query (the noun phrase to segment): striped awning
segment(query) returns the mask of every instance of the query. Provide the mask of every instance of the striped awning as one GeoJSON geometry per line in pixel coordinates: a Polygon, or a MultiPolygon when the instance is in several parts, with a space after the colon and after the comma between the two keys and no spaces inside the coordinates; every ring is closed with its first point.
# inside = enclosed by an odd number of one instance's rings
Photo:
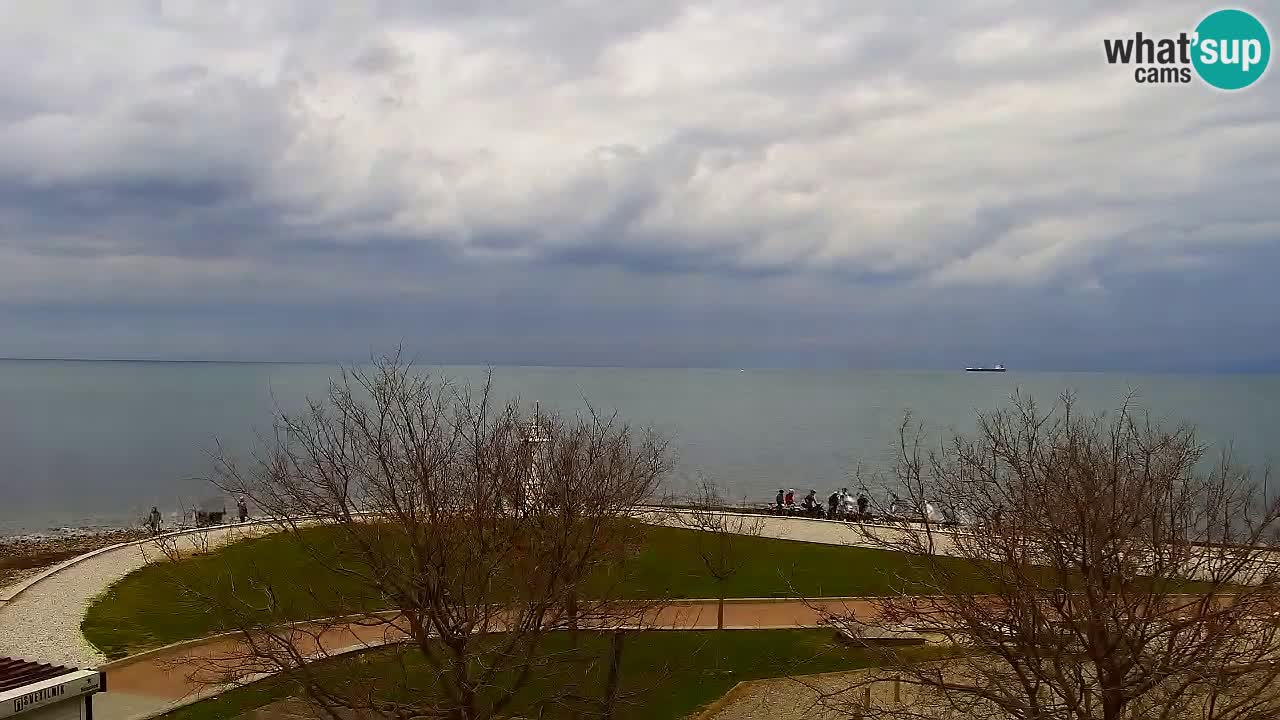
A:
{"type": "Polygon", "coordinates": [[[0,657],[0,693],[8,691],[75,672],[77,669],[64,666],[33,662],[19,659],[0,657]]]}

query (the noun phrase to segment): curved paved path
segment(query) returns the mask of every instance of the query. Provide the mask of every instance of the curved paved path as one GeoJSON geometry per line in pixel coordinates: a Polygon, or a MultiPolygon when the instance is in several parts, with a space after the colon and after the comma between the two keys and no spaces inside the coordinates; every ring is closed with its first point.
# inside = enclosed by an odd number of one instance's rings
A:
{"type": "MultiPolygon", "coordinates": [[[[162,556],[155,540],[143,540],[111,547],[78,557],[0,593],[0,655],[83,668],[96,668],[107,659],[86,641],[80,631],[80,623],[93,599],[127,574],[162,556]]],[[[176,543],[179,550],[186,552],[201,549],[206,540],[210,548],[262,532],[263,525],[254,524],[245,526],[222,526],[194,532],[176,533],[164,536],[176,543]]]]}
{"type": "MultiPolygon", "coordinates": [[[[153,541],[144,540],[90,553],[67,562],[19,586],[26,588],[10,599],[13,589],[0,590],[0,654],[85,668],[97,667],[107,659],[85,640],[80,631],[80,624],[92,600],[125,575],[162,556],[153,541]]],[[[852,545],[866,544],[866,540],[850,525],[842,522],[762,515],[761,536],[829,544],[852,545]]],[[[243,526],[227,525],[196,532],[186,532],[176,538],[188,549],[195,549],[198,538],[207,538],[209,546],[216,546],[268,530],[269,526],[258,522],[243,526]]],[[[645,523],[679,525],[679,520],[665,512],[642,511],[639,516],[645,523]]]]}
{"type": "MultiPolygon", "coordinates": [[[[73,559],[15,588],[0,589],[0,654],[88,668],[99,667],[106,659],[81,636],[80,622],[94,598],[128,573],[162,556],[153,542],[148,540],[105,549],[73,559]]],[[[184,664],[189,668],[235,648],[235,639],[214,638],[129,658],[107,665],[109,690],[94,702],[101,720],[141,720],[197,698],[207,685],[178,668],[184,664]]],[[[737,600],[726,603],[726,625],[739,628],[813,627],[821,614],[819,609],[798,601],[737,600]]],[[[836,545],[872,545],[852,523],[793,517],[763,516],[760,536],[836,545]]],[[[715,627],[715,601],[686,601],[669,606],[655,621],[658,627],[697,629],[715,627]]],[[[397,638],[387,637],[382,627],[334,629],[323,637],[315,651],[325,653],[372,647],[397,638]]],[[[256,523],[245,526],[225,526],[183,534],[177,540],[187,551],[197,549],[206,541],[210,547],[270,531],[268,526],[256,523]]],[[[638,518],[655,524],[682,525],[677,517],[644,509],[638,518]]],[[[842,612],[866,613],[866,601],[827,599],[825,603],[840,602],[842,612]]],[[[948,553],[951,533],[940,532],[938,552],[948,553]]],[[[901,533],[910,529],[877,527],[876,532],[901,533]]]]}
{"type": "MultiPolygon", "coordinates": [[[[83,667],[95,667],[106,660],[80,635],[80,622],[93,599],[116,581],[160,555],[151,541],[142,541],[81,556],[27,583],[29,587],[14,598],[0,589],[0,654],[83,667]]],[[[878,544],[866,532],[874,532],[879,540],[888,540],[903,533],[918,532],[917,528],[897,526],[871,525],[798,517],[753,515],[761,521],[759,534],[764,537],[826,544],[873,547],[878,544]]],[[[225,526],[183,535],[181,541],[192,547],[197,537],[206,537],[211,546],[267,531],[269,526],[262,523],[251,523],[245,526],[225,526]]],[[[637,519],[654,524],[682,527],[688,524],[671,511],[649,507],[638,509],[637,519]]],[[[935,552],[950,555],[955,531],[935,530],[935,552]]]]}
{"type": "MultiPolygon", "coordinates": [[[[84,668],[102,667],[107,659],[81,635],[80,624],[93,599],[129,573],[163,556],[153,541],[146,540],[108,548],[75,558],[16,586],[0,589],[0,654],[84,668]]],[[[149,717],[180,698],[192,699],[193,680],[167,671],[187,648],[179,648],[109,664],[109,691],[98,697],[99,717],[108,720],[149,717]]],[[[800,604],[730,601],[726,606],[726,625],[741,627],[805,627],[817,621],[815,611],[800,604]]],[[[765,516],[761,536],[833,544],[860,544],[858,534],[846,523],[795,518],[765,516]]],[[[175,535],[183,550],[197,550],[206,540],[210,548],[270,530],[266,525],[255,523],[245,526],[230,525],[175,535]]],[[[688,602],[672,606],[658,622],[672,627],[702,628],[715,626],[715,604],[688,602]]],[[[333,641],[357,647],[370,646],[366,628],[353,637],[336,636],[333,641]]],[[[657,524],[677,524],[675,518],[642,511],[640,519],[657,524]]]]}
{"type": "MultiPolygon", "coordinates": [[[[785,516],[761,514],[725,513],[729,515],[759,521],[758,535],[764,537],[814,543],[873,548],[884,548],[886,543],[899,542],[906,534],[922,534],[924,529],[917,525],[892,525],[876,522],[860,522],[800,516],[785,516]]],[[[691,512],[686,510],[646,508],[637,513],[637,518],[646,523],[676,527],[696,527],[691,522],[691,512]]],[[[950,554],[954,549],[952,538],[965,532],[933,527],[932,531],[935,553],[950,554]]]]}
{"type": "MultiPolygon", "coordinates": [[[[228,671],[245,667],[243,640],[233,635],[219,636],[143,653],[106,665],[108,692],[95,698],[95,716],[105,720],[143,720],[227,690],[221,680],[228,671]]],[[[873,608],[868,601],[855,598],[828,598],[808,603],[796,600],[734,599],[725,601],[725,628],[742,630],[821,627],[824,614],[834,613],[869,616],[873,608]]],[[[390,625],[371,626],[352,623],[333,626],[299,625],[292,643],[303,655],[314,658],[329,657],[377,647],[403,639],[405,635],[390,625]]],[[[715,629],[717,625],[717,600],[680,600],[649,614],[637,627],[653,630],[715,629]]]]}

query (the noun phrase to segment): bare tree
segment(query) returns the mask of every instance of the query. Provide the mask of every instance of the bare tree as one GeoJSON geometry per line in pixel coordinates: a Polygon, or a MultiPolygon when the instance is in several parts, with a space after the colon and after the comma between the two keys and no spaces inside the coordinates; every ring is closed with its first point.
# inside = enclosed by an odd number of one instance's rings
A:
{"type": "Polygon", "coordinates": [[[914,718],[1131,719],[1263,720],[1280,716],[1280,625],[1276,620],[1280,590],[1276,550],[1277,504],[1263,502],[1248,475],[1234,470],[1229,458],[1205,468],[1205,449],[1188,426],[1166,429],[1126,403],[1115,413],[1081,416],[1069,394],[1046,413],[1028,398],[1015,395],[1008,409],[979,415],[977,438],[954,437],[934,450],[925,450],[922,429],[908,418],[902,425],[898,459],[890,483],[916,507],[946,499],[977,519],[977,525],[944,532],[926,519],[896,528],[866,528],[866,539],[886,549],[913,554],[932,588],[931,597],[896,594],[874,601],[874,611],[833,620],[846,625],[908,626],[955,648],[960,655],[933,663],[905,663],[884,652],[882,669],[858,681],[862,688],[896,678],[911,687],[911,702],[883,707],[845,706],[853,714],[914,718]]]}
{"type": "Polygon", "coordinates": [[[705,570],[715,583],[717,604],[717,629],[724,629],[725,584],[740,571],[747,560],[745,546],[761,534],[764,518],[758,515],[743,513],[740,508],[731,508],[714,482],[702,477],[699,486],[685,502],[671,508],[670,515],[674,524],[694,530],[695,548],[705,570]]]}
{"type": "Polygon", "coordinates": [[[201,672],[208,682],[221,683],[266,672],[279,673],[333,720],[368,713],[386,717],[479,719],[511,715],[517,707],[536,715],[609,716],[620,695],[617,686],[588,680],[609,675],[600,663],[620,663],[622,646],[581,648],[559,641],[564,630],[620,631],[643,621],[644,605],[621,601],[619,591],[639,535],[631,515],[669,468],[667,443],[650,431],[637,432],[609,417],[524,416],[515,400],[498,407],[487,383],[478,391],[434,381],[394,356],[368,367],[345,370],[324,401],[311,401],[303,414],[280,413],[266,447],[244,466],[225,453],[219,453],[216,483],[227,492],[247,497],[287,543],[308,559],[316,577],[274,577],[258,570],[191,589],[240,639],[233,649],[208,662],[201,672]],[[338,673],[325,661],[349,646],[385,645],[382,663],[345,662],[338,673]]]}

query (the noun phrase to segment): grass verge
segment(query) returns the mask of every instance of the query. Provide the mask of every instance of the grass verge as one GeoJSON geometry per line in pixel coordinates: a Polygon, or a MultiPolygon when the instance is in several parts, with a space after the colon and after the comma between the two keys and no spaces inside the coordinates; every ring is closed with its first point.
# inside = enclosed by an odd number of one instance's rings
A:
{"type": "MultiPolygon", "coordinates": [[[[866,651],[835,643],[831,632],[814,630],[742,630],[738,631],[652,631],[629,634],[626,639],[620,686],[623,700],[615,717],[629,719],[684,718],[720,697],[738,682],[763,678],[851,670],[870,666],[873,657],[866,651]]],[[[411,669],[403,684],[416,685],[419,692],[430,692],[431,682],[425,667],[405,648],[382,649],[331,662],[323,671],[336,682],[367,682],[367,678],[398,676],[404,678],[403,667],[411,669]]],[[[268,679],[173,712],[166,720],[230,720],[252,709],[295,695],[299,690],[285,682],[268,679]]],[[[515,714],[536,712],[538,700],[548,696],[547,680],[533,680],[510,710],[515,714]]],[[[586,672],[581,686],[585,695],[598,695],[603,682],[603,663],[586,672]]],[[[584,647],[602,656],[607,652],[608,638],[602,635],[583,634],[584,647]]],[[[902,650],[921,659],[937,654],[933,649],[921,647],[902,650]]],[[[562,652],[563,648],[552,645],[547,653],[562,652]]],[[[552,707],[544,717],[560,717],[552,707]]]]}
{"type": "MultiPolygon", "coordinates": [[[[272,535],[233,544],[204,555],[146,565],[113,585],[92,603],[81,626],[86,638],[112,659],[175,642],[207,636],[228,629],[226,619],[190,589],[199,588],[202,594],[235,594],[239,599],[262,595],[268,584],[277,621],[300,620],[385,607],[351,579],[324,569],[327,563],[341,563],[344,553],[339,533],[331,528],[312,528],[311,545],[329,548],[332,556],[319,563],[288,535],[272,535]]],[[[734,549],[744,558],[740,569],[719,588],[706,572],[697,553],[692,530],[665,527],[646,527],[628,568],[623,594],[634,599],[713,598],[722,590],[725,597],[816,597],[882,595],[897,589],[928,591],[913,556],[885,551],[754,537],[739,538],[734,549]]],[[[960,573],[966,567],[956,560],[960,573]]]]}

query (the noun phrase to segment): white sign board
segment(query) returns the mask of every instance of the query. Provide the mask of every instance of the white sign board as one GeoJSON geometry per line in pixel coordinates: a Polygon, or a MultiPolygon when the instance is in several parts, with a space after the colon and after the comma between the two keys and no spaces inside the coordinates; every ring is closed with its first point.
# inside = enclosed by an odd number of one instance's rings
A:
{"type": "Polygon", "coordinates": [[[39,682],[0,694],[0,718],[6,718],[44,706],[73,699],[99,691],[102,687],[101,673],[94,671],[76,671],[54,678],[39,682]]]}

